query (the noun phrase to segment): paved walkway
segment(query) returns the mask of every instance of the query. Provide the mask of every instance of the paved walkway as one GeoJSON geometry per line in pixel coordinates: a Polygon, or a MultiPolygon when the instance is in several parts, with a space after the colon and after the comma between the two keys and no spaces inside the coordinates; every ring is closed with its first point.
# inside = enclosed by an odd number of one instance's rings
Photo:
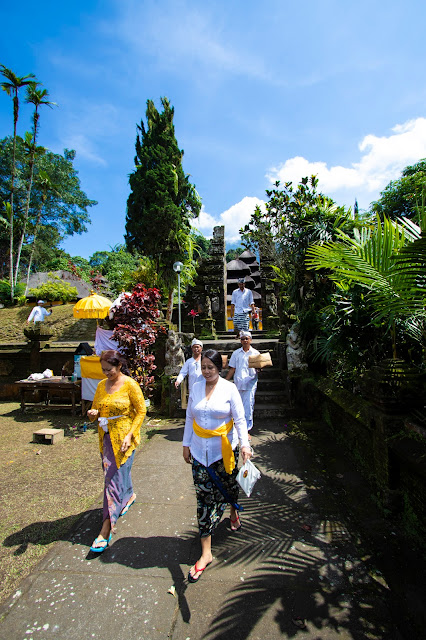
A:
{"type": "Polygon", "coordinates": [[[228,517],[221,522],[214,539],[214,561],[197,584],[188,584],[186,578],[190,566],[198,558],[199,546],[196,527],[195,498],[190,467],[183,462],[181,451],[182,421],[172,421],[139,452],[132,467],[137,502],[120,521],[114,542],[103,554],[96,556],[89,551],[90,544],[99,531],[101,502],[83,517],[67,541],[58,542],[5,607],[7,613],[0,625],[0,638],[6,640],[84,640],[94,638],[105,640],[246,640],[269,640],[293,638],[339,640],[390,639],[399,637],[392,629],[386,589],[370,578],[357,555],[349,533],[339,521],[338,508],[331,495],[320,509],[311,497],[325,489],[320,478],[305,475],[306,455],[286,434],[284,423],[269,423],[255,429],[254,445],[256,456],[254,461],[263,473],[252,498],[243,498],[242,530],[235,534],[230,531],[228,517]],[[298,629],[296,616],[306,620],[306,629],[298,629]]]}

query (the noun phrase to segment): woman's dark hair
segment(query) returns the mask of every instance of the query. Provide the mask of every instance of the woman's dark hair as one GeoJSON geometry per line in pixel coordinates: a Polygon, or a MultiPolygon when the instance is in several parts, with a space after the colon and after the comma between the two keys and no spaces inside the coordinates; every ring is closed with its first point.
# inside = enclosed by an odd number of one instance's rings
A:
{"type": "Polygon", "coordinates": [[[111,365],[115,367],[121,366],[121,372],[125,375],[130,375],[130,372],[128,368],[127,362],[125,358],[119,351],[113,350],[106,350],[101,352],[100,358],[100,362],[104,361],[111,365]]]}
{"type": "Polygon", "coordinates": [[[206,358],[208,358],[217,368],[219,372],[219,374],[222,370],[222,358],[220,354],[216,350],[212,349],[208,349],[202,353],[201,359],[206,358]]]}

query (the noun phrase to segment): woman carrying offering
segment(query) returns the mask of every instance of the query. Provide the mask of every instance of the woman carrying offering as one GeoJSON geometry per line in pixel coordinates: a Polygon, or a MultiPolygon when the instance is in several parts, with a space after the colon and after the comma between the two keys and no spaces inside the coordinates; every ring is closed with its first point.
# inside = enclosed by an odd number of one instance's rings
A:
{"type": "Polygon", "coordinates": [[[103,510],[103,524],[99,535],[92,544],[91,552],[102,553],[110,543],[117,519],[126,513],[135,500],[131,477],[131,470],[136,446],[140,443],[140,428],[146,414],[146,408],[144,398],[138,383],[128,376],[127,364],[124,358],[118,351],[108,350],[101,353],[100,360],[101,366],[106,379],[100,381],[97,387],[91,409],[86,413],[91,421],[98,419],[99,442],[103,469],[105,478],[103,510]]]}
{"type": "Polygon", "coordinates": [[[212,561],[211,536],[222,517],[228,502],[231,503],[230,521],[232,531],[236,531],[242,526],[235,506],[238,498],[239,487],[236,481],[238,458],[238,442],[241,446],[243,463],[252,456],[241,397],[235,385],[221,378],[222,358],[217,351],[209,349],[202,356],[201,369],[203,377],[194,383],[187,409],[183,443],[183,455],[185,462],[192,463],[192,470],[197,499],[197,515],[201,544],[201,557],[190,570],[188,576],[189,582],[197,582],[202,573],[212,561]]]}

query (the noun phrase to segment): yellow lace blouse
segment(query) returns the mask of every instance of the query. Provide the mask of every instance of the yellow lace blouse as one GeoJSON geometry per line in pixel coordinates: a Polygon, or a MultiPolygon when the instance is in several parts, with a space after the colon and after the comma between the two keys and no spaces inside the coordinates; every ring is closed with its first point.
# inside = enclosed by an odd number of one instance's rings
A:
{"type": "MultiPolygon", "coordinates": [[[[117,419],[108,421],[108,429],[116,462],[118,468],[126,461],[140,442],[140,428],[146,414],[146,407],[142,392],[136,381],[126,375],[126,380],[119,390],[111,394],[107,393],[105,386],[106,380],[101,380],[97,387],[91,409],[98,409],[100,417],[124,416],[117,419]],[[124,438],[133,428],[131,445],[125,453],[121,452],[121,445],[124,438]]],[[[102,427],[98,426],[100,450],[103,454],[103,440],[105,433],[102,427]]]]}

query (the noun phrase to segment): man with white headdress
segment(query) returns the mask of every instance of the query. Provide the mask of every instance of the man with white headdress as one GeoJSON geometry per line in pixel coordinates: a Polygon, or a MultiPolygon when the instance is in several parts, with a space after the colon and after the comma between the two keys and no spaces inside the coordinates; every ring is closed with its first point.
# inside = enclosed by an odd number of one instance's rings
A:
{"type": "Polygon", "coordinates": [[[49,311],[44,307],[45,301],[41,300],[38,300],[37,304],[32,310],[27,319],[27,325],[32,321],[34,322],[34,326],[38,322],[43,322],[46,317],[52,314],[52,310],[51,306],[49,311]]]}
{"type": "Polygon", "coordinates": [[[182,382],[187,375],[188,377],[188,389],[190,394],[192,386],[199,376],[201,376],[201,356],[203,344],[199,339],[193,338],[191,345],[192,357],[185,361],[175,382],[176,389],[182,382]]]}
{"type": "Polygon", "coordinates": [[[240,332],[241,347],[232,353],[229,363],[229,370],[226,379],[229,380],[234,376],[234,381],[242,399],[248,431],[253,427],[253,412],[258,379],[257,369],[249,367],[249,356],[259,355],[259,351],[251,346],[252,336],[250,332],[244,330],[240,332]]]}
{"type": "Polygon", "coordinates": [[[252,290],[245,288],[245,278],[243,277],[238,278],[238,288],[232,292],[231,301],[231,316],[233,319],[234,329],[239,337],[239,331],[249,329],[250,316],[250,312],[254,312],[254,302],[252,290]]]}

